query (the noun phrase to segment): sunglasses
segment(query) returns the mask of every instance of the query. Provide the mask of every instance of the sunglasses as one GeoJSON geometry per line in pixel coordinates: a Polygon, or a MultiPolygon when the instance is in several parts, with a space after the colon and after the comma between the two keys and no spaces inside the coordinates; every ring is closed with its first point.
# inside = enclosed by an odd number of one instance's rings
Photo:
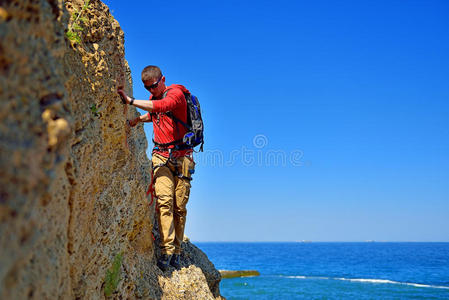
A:
{"type": "Polygon", "coordinates": [[[147,89],[149,91],[152,89],[157,88],[158,85],[162,78],[162,76],[156,81],[158,82],[152,83],[154,84],[147,86],[149,85],[144,85],[145,89],[147,89]]]}

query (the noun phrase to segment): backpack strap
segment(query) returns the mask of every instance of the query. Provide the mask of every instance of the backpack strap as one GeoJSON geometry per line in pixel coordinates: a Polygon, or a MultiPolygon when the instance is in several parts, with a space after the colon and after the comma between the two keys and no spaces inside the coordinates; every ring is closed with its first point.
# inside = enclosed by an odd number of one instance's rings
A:
{"type": "Polygon", "coordinates": [[[187,124],[176,117],[174,116],[172,112],[168,112],[164,114],[166,115],[174,120],[174,121],[179,123],[183,125],[186,129],[191,130],[191,127],[187,124]]]}
{"type": "MultiPolygon", "coordinates": [[[[186,129],[191,130],[191,127],[189,125],[178,118],[174,116],[172,112],[166,112],[164,114],[171,118],[176,122],[182,124],[186,129]]],[[[167,94],[170,89],[170,88],[163,93],[163,97],[161,98],[165,98],[167,94]]],[[[186,105],[188,105],[187,99],[186,97],[186,93],[183,93],[184,97],[185,97],[186,105]]]]}
{"type": "Polygon", "coordinates": [[[154,137],[153,139],[153,143],[156,144],[154,145],[163,149],[167,149],[170,146],[176,145],[183,142],[183,139],[179,139],[168,143],[159,143],[154,140],[154,137]]]}

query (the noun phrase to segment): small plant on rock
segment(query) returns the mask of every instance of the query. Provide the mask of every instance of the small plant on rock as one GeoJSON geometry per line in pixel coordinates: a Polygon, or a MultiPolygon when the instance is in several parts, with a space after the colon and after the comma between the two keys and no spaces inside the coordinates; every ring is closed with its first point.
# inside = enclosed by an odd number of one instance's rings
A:
{"type": "Polygon", "coordinates": [[[107,270],[106,276],[105,280],[104,291],[106,297],[110,297],[115,291],[121,278],[120,273],[123,257],[123,252],[119,252],[114,258],[112,266],[109,270],[107,270]]]}
{"type": "Polygon", "coordinates": [[[96,104],[92,104],[90,108],[91,110],[92,115],[96,117],[99,117],[100,116],[98,108],[97,109],[96,104]]]}
{"type": "Polygon", "coordinates": [[[82,16],[85,11],[90,7],[90,3],[89,5],[90,0],[85,0],[85,1],[80,11],[74,7],[74,11],[71,17],[72,22],[69,24],[68,29],[66,33],[67,38],[72,42],[81,43],[80,33],[83,29],[82,24],[87,24],[88,22],[87,18],[84,16],[82,16]]]}

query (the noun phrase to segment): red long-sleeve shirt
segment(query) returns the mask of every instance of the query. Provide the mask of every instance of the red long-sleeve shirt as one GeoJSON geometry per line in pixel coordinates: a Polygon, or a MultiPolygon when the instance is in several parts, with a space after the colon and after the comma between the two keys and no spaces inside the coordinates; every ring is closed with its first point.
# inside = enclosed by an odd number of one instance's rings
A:
{"type": "MultiPolygon", "coordinates": [[[[174,84],[167,87],[163,93],[167,92],[166,96],[161,99],[153,99],[153,96],[150,96],[150,100],[153,101],[153,108],[152,113],[148,113],[150,120],[153,124],[154,139],[156,143],[164,144],[172,142],[183,138],[187,130],[182,124],[178,123],[164,113],[170,112],[178,119],[187,124],[187,105],[184,94],[189,92],[185,87],[181,85],[174,84]]],[[[186,149],[172,152],[174,157],[184,156],[192,153],[192,149],[186,149]]],[[[169,155],[168,151],[157,150],[155,149],[152,151],[166,157],[170,156],[169,155]]],[[[169,148],[173,148],[175,146],[169,146],[169,148]]]]}

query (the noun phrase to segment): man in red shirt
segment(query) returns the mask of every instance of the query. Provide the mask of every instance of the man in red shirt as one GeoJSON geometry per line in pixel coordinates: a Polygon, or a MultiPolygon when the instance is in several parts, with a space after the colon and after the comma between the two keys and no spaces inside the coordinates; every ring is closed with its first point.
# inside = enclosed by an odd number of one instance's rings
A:
{"type": "Polygon", "coordinates": [[[158,207],[157,213],[161,243],[161,256],[158,260],[158,266],[163,271],[167,270],[170,264],[178,270],[180,266],[181,244],[183,240],[187,212],[186,207],[189,198],[191,175],[194,171],[193,150],[181,142],[187,130],[179,120],[187,124],[187,104],[184,94],[190,92],[183,86],[174,84],[167,87],[165,83],[165,78],[157,66],[146,66],[142,72],[142,81],[146,89],[151,93],[150,100],[136,100],[126,95],[120,88],[118,92],[126,103],[149,112],[129,121],[130,126],[134,127],[138,122],[153,122],[154,144],[152,159],[155,193],[158,207]]]}

